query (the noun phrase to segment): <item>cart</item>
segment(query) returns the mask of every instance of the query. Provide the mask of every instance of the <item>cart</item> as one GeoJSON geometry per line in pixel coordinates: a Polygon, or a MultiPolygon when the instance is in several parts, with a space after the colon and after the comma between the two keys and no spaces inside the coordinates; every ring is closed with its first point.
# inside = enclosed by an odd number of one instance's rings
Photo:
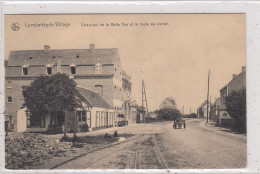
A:
{"type": "Polygon", "coordinates": [[[174,129],[178,129],[177,128],[181,129],[183,127],[185,130],[186,126],[185,120],[181,119],[177,119],[179,120],[175,120],[173,126],[174,129]]]}

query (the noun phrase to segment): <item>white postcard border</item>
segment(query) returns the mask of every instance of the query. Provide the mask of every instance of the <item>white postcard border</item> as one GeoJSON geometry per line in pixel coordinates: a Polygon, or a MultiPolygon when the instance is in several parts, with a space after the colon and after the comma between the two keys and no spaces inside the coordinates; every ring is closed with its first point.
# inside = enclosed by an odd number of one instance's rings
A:
{"type": "MultiPolygon", "coordinates": [[[[39,1],[3,1],[1,5],[1,42],[0,46],[1,52],[1,68],[0,70],[1,74],[0,78],[1,82],[4,81],[4,56],[3,52],[4,44],[3,40],[4,36],[3,25],[4,27],[4,14],[79,14],[118,13],[246,13],[246,23],[247,71],[247,133],[248,163],[246,169],[196,169],[186,170],[172,169],[171,172],[178,173],[260,173],[260,137],[259,135],[260,129],[260,51],[259,47],[260,43],[260,2],[254,1],[174,1],[176,2],[168,1],[75,1],[47,1],[43,2],[39,1]]],[[[1,170],[6,173],[35,173],[35,171],[25,170],[5,170],[4,165],[4,118],[3,114],[4,110],[4,83],[1,84],[0,93],[1,98],[0,103],[1,112],[0,139],[1,154],[0,162],[1,170]]],[[[55,173],[76,173],[87,173],[137,173],[137,170],[54,170],[55,173]]],[[[152,173],[167,172],[167,170],[138,170],[138,173],[143,172],[152,173]]],[[[37,170],[38,173],[48,173],[51,171],[43,170],[37,170]]]]}

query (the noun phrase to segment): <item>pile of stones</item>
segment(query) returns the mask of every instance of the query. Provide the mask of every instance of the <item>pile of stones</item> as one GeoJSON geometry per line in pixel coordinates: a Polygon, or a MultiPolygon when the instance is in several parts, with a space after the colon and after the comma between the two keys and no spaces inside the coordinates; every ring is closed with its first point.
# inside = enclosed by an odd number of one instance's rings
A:
{"type": "Polygon", "coordinates": [[[64,156],[64,151],[72,148],[72,143],[70,142],[62,142],[58,139],[48,137],[47,135],[31,133],[26,133],[24,134],[20,134],[16,136],[9,136],[5,138],[5,158],[6,168],[9,169],[23,169],[27,167],[25,166],[33,166],[42,165],[44,161],[44,160],[52,158],[54,156],[64,156]]]}

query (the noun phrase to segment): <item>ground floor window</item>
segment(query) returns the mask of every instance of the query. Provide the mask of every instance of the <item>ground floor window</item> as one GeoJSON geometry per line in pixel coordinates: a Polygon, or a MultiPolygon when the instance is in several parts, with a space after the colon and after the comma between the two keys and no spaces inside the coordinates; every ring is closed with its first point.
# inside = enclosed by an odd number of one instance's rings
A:
{"type": "Polygon", "coordinates": [[[78,122],[80,124],[86,124],[86,119],[87,121],[86,115],[86,111],[79,111],[77,112],[78,122]]]}
{"type": "Polygon", "coordinates": [[[45,128],[45,117],[47,116],[40,114],[42,115],[38,114],[27,113],[27,128],[37,127],[40,128],[45,128]]]}
{"type": "Polygon", "coordinates": [[[96,118],[95,127],[99,127],[100,126],[99,122],[100,118],[100,111],[96,111],[96,118]]]}
{"type": "Polygon", "coordinates": [[[104,112],[101,112],[101,117],[100,122],[101,120],[100,125],[101,126],[103,126],[103,124],[104,112]]]}
{"type": "Polygon", "coordinates": [[[110,112],[109,118],[110,122],[109,120],[110,126],[112,126],[114,122],[113,112],[110,112]]]}
{"type": "Polygon", "coordinates": [[[57,120],[57,115],[53,113],[52,115],[51,113],[51,119],[50,124],[53,125],[57,125],[58,121],[57,120]]]}

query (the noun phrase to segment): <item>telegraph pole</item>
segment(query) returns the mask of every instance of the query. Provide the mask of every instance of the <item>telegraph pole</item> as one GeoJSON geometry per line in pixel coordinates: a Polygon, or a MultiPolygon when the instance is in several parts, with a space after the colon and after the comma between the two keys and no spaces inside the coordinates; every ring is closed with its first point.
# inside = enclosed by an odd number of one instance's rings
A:
{"type": "Polygon", "coordinates": [[[209,105],[209,86],[210,74],[210,70],[209,68],[208,77],[208,85],[207,98],[207,124],[208,122],[209,112],[208,111],[209,107],[208,109],[209,105]]]}
{"type": "Polygon", "coordinates": [[[212,115],[210,114],[211,110],[211,98],[210,96],[209,109],[209,116],[210,122],[212,118],[211,119],[212,115]]]}
{"type": "MultiPolygon", "coordinates": [[[[142,109],[144,109],[144,103],[146,106],[146,111],[149,118],[148,109],[147,100],[145,88],[144,80],[142,80],[142,109]]],[[[143,122],[145,122],[145,113],[143,116],[143,122]]]]}

